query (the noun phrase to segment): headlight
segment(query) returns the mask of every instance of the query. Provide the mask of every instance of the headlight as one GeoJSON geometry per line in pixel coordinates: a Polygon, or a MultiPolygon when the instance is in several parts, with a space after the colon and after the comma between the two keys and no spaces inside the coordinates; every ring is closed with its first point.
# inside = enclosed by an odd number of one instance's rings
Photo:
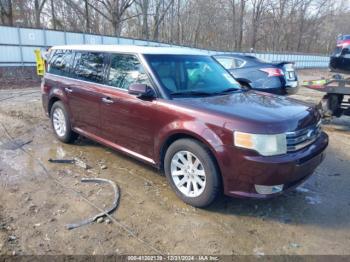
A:
{"type": "Polygon", "coordinates": [[[283,154],[287,153],[287,143],[286,134],[276,134],[272,135],[260,134],[253,134],[234,131],[234,145],[241,148],[251,149],[256,151],[260,154],[264,156],[270,156],[283,154]]]}

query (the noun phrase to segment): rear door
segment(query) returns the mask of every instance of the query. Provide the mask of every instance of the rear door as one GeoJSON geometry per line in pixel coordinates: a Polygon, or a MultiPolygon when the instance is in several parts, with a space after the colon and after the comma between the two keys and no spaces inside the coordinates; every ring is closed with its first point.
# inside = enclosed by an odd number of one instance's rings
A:
{"type": "Polygon", "coordinates": [[[55,88],[60,88],[63,92],[65,87],[69,86],[69,81],[64,77],[69,77],[73,62],[74,58],[74,52],[70,50],[53,50],[49,60],[47,71],[49,74],[48,78],[45,75],[45,85],[49,87],[50,89],[55,88]]]}
{"type": "Polygon", "coordinates": [[[103,97],[101,100],[101,125],[102,137],[112,143],[120,149],[150,162],[154,156],[154,128],[157,117],[156,100],[146,100],[138,98],[136,96],[128,94],[128,87],[133,83],[142,83],[151,86],[148,76],[145,71],[137,56],[130,54],[111,54],[110,59],[110,69],[107,75],[106,83],[107,87],[103,89],[103,97]]]}
{"type": "MultiPolygon", "coordinates": [[[[52,90],[51,92],[59,95],[63,98],[69,98],[64,94],[67,94],[66,90],[70,89],[72,82],[70,76],[75,53],[71,50],[62,50],[56,49],[58,50],[53,50],[50,56],[47,71],[48,74],[45,75],[45,82],[44,84],[48,90],[52,90]]],[[[68,108],[68,112],[70,116],[71,121],[73,121],[68,99],[63,99],[63,101],[68,108]]]]}
{"type": "Polygon", "coordinates": [[[69,87],[65,88],[65,92],[67,93],[69,103],[69,107],[71,112],[74,125],[74,128],[81,132],[94,135],[99,135],[100,133],[99,126],[100,128],[100,112],[99,110],[101,98],[100,87],[104,82],[104,78],[106,67],[106,54],[101,52],[77,52],[75,56],[71,78],[72,76],[71,82],[69,87]]]}

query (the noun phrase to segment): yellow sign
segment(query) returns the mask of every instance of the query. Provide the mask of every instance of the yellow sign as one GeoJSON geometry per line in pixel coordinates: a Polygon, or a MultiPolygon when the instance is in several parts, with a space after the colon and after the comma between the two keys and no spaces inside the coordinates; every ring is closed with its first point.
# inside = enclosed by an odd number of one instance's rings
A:
{"type": "Polygon", "coordinates": [[[34,50],[36,61],[37,75],[42,76],[44,75],[45,71],[45,62],[41,55],[41,53],[40,49],[36,49],[34,50]]]}

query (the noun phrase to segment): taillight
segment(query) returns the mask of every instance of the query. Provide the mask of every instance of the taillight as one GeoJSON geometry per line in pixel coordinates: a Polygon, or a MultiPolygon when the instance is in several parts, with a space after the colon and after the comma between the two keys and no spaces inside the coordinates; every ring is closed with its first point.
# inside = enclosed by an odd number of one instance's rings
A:
{"type": "Polygon", "coordinates": [[[350,47],[350,40],[342,40],[337,42],[337,47],[343,48],[350,47]]]}
{"type": "Polygon", "coordinates": [[[259,69],[259,70],[264,72],[268,74],[268,77],[283,76],[284,74],[282,70],[278,68],[261,68],[263,69],[259,69]]]}

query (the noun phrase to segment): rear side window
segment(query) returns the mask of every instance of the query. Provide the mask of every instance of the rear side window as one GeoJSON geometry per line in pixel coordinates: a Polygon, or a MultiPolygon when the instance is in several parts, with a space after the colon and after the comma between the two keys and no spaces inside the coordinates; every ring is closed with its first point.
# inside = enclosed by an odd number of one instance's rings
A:
{"type": "Polygon", "coordinates": [[[74,53],[70,50],[55,50],[51,57],[48,67],[48,71],[49,73],[63,76],[69,76],[72,66],[73,59],[74,57],[74,53]]]}
{"type": "Polygon", "coordinates": [[[75,57],[74,64],[74,69],[72,75],[74,78],[91,82],[98,83],[103,83],[104,79],[105,65],[104,61],[105,57],[104,53],[90,52],[77,52],[75,57]]]}
{"type": "Polygon", "coordinates": [[[140,83],[150,85],[148,77],[142,65],[139,61],[137,57],[133,55],[123,54],[111,54],[111,60],[110,71],[107,80],[108,85],[123,89],[128,89],[132,83],[140,83]]]}
{"type": "Polygon", "coordinates": [[[235,67],[234,64],[234,59],[230,57],[218,57],[216,58],[219,63],[223,65],[225,69],[233,69],[235,67]]]}
{"type": "Polygon", "coordinates": [[[235,59],[235,68],[240,68],[244,66],[245,62],[244,60],[239,59],[235,59]]]}

